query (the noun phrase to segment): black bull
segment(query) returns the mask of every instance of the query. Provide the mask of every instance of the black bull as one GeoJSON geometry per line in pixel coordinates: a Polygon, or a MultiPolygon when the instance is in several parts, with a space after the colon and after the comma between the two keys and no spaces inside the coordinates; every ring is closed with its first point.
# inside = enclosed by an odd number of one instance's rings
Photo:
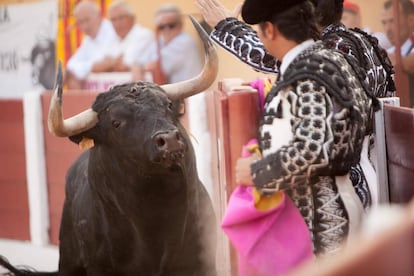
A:
{"type": "Polygon", "coordinates": [[[105,275],[214,275],[214,241],[210,239],[215,232],[213,211],[209,196],[197,176],[194,153],[188,137],[173,111],[170,101],[159,87],[150,84],[139,83],[120,86],[98,96],[92,108],[98,113],[99,123],[91,129],[75,137],[92,138],[95,144],[93,148],[81,155],[68,172],[67,179],[66,197],[63,212],[60,236],[60,274],[65,275],[105,275]]]}
{"type": "Polygon", "coordinates": [[[173,103],[188,96],[202,91],[212,83],[217,73],[217,57],[214,47],[203,30],[195,23],[197,29],[202,37],[206,51],[206,63],[202,73],[193,79],[177,84],[162,86],[144,82],[130,83],[116,86],[98,95],[91,109],[69,119],[63,120],[61,111],[62,95],[60,65],[57,81],[57,86],[49,111],[49,130],[59,136],[66,136],[76,143],[82,143],[86,140],[93,140],[94,146],[83,153],[69,169],[66,179],[66,193],[60,229],[60,245],[59,275],[124,275],[207,276],[216,275],[215,260],[215,217],[211,201],[197,174],[194,152],[189,137],[179,121],[179,117],[173,103]]]}

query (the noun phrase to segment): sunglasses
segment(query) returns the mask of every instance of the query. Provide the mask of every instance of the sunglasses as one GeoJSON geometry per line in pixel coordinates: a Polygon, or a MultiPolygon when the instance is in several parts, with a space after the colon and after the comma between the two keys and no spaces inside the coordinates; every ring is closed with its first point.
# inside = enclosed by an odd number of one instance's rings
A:
{"type": "Polygon", "coordinates": [[[123,20],[127,18],[129,16],[127,15],[120,15],[120,16],[109,18],[111,22],[118,22],[123,20]]]}
{"type": "Polygon", "coordinates": [[[166,29],[173,29],[179,24],[176,22],[172,22],[174,23],[168,23],[160,25],[156,28],[161,31],[162,31],[166,29]]]}

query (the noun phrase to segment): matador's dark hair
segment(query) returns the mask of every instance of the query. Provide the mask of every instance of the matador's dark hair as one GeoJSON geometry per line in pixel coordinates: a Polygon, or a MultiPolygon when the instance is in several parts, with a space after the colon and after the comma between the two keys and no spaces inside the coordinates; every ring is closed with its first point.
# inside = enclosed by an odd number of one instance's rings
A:
{"type": "MultiPolygon", "coordinates": [[[[269,21],[276,25],[281,33],[288,39],[292,40],[298,43],[300,43],[308,39],[320,40],[320,32],[315,17],[313,4],[309,0],[294,6],[283,12],[275,15],[269,21]]],[[[259,23],[260,28],[264,29],[264,22],[259,23]]]]}

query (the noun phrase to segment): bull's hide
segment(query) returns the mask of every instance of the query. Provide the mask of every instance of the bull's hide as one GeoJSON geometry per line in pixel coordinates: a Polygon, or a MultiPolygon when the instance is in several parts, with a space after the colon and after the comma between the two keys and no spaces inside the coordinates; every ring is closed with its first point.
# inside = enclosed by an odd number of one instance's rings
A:
{"type": "Polygon", "coordinates": [[[210,199],[197,175],[194,152],[188,136],[180,124],[173,105],[159,86],[147,83],[132,83],[113,87],[110,91],[98,95],[92,108],[98,115],[98,123],[92,128],[78,135],[70,137],[72,141],[79,143],[85,138],[94,139],[94,147],[82,154],[69,170],[67,176],[66,192],[60,234],[60,252],[59,275],[150,275],[210,276],[215,275],[215,219],[210,199]]]}

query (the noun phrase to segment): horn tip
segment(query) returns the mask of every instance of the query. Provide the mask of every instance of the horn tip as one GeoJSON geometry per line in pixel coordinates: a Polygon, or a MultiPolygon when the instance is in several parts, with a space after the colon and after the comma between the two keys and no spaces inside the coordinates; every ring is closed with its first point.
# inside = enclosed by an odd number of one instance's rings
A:
{"type": "Polygon", "coordinates": [[[62,63],[60,59],[58,62],[58,66],[57,70],[55,86],[55,94],[57,91],[57,96],[60,98],[62,94],[63,90],[63,76],[62,63]]]}
{"type": "Polygon", "coordinates": [[[193,24],[195,24],[196,21],[198,23],[194,16],[190,14],[188,15],[193,24]]]}
{"type": "Polygon", "coordinates": [[[201,25],[195,18],[192,14],[188,15],[193,25],[201,37],[209,37],[209,36],[205,30],[201,25]]]}
{"type": "Polygon", "coordinates": [[[62,63],[59,59],[58,68],[57,77],[56,84],[60,86],[62,86],[63,78],[62,67],[62,63]]]}

